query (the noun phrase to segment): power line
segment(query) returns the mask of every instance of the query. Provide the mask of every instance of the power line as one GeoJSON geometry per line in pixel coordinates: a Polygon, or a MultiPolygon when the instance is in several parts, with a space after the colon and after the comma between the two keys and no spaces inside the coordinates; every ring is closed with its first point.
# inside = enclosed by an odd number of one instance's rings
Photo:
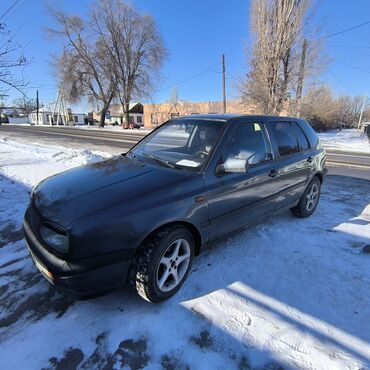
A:
{"type": "Polygon", "coordinates": [[[320,38],[317,40],[321,40],[336,36],[352,30],[355,29],[359,28],[365,25],[370,24],[370,20],[369,20],[365,22],[360,24],[346,29],[341,31],[339,31],[335,33],[330,34],[320,38]]]}
{"type": "Polygon", "coordinates": [[[328,45],[326,46],[333,47],[346,48],[350,48],[357,49],[355,48],[362,49],[370,49],[370,46],[365,46],[349,45],[328,45]]]}
{"type": "Polygon", "coordinates": [[[354,66],[345,62],[343,62],[338,60],[336,61],[351,68],[359,70],[363,72],[370,73],[370,71],[362,68],[360,67],[354,66]]]}
{"type": "Polygon", "coordinates": [[[190,77],[178,82],[173,84],[166,87],[155,90],[157,92],[163,91],[176,86],[180,84],[182,84],[188,81],[199,77],[205,74],[210,72],[214,72],[219,73],[212,68],[208,68],[208,69],[201,72],[195,75],[191,76],[190,77]]]}
{"type": "Polygon", "coordinates": [[[6,14],[8,14],[17,4],[20,0],[15,0],[13,4],[0,16],[0,20],[6,16],[6,14]]]}
{"type": "Polygon", "coordinates": [[[356,94],[360,94],[360,93],[352,88],[337,77],[332,71],[328,69],[329,74],[332,75],[333,78],[337,81],[343,86],[347,89],[355,93],[356,94]]]}

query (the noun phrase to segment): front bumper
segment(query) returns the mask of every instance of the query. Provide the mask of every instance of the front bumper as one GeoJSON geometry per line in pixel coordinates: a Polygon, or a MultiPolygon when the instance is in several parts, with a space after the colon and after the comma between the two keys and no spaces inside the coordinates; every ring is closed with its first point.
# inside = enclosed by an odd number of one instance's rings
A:
{"type": "Polygon", "coordinates": [[[38,269],[49,282],[79,296],[87,296],[103,292],[117,287],[123,285],[127,277],[130,261],[122,261],[121,254],[117,252],[71,261],[65,260],[54,255],[45,248],[33,231],[30,223],[29,208],[25,214],[24,225],[24,231],[27,244],[30,254],[35,265],[38,269]]]}

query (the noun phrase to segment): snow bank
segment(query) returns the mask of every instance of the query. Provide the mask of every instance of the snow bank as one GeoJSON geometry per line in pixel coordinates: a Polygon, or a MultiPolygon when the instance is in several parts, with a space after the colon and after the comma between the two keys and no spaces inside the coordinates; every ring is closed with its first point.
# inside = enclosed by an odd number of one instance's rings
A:
{"type": "Polygon", "coordinates": [[[97,369],[101,368],[194,369],[274,369],[281,368],[314,369],[357,369],[370,367],[370,256],[361,252],[364,245],[370,243],[370,182],[342,177],[328,177],[318,209],[310,219],[296,219],[288,211],[253,228],[214,245],[195,260],[191,274],[178,294],[168,301],[157,305],[147,303],[125,288],[93,300],[79,301],[50,285],[34,267],[27,252],[20,227],[31,187],[47,175],[99,158],[108,154],[35,144],[22,144],[15,141],[0,140],[0,369],[22,369],[27,363],[27,369],[64,368],[97,369]]]}
{"type": "Polygon", "coordinates": [[[5,138],[0,138],[0,172],[9,177],[17,180],[24,184],[33,186],[45,178],[52,175],[76,166],[97,161],[110,156],[108,152],[92,151],[87,149],[81,150],[70,149],[66,147],[36,143],[28,144],[5,138]]]}
{"type": "Polygon", "coordinates": [[[82,126],[68,126],[68,128],[73,128],[86,130],[101,131],[110,131],[127,133],[132,134],[141,134],[139,133],[147,134],[151,132],[153,130],[143,128],[143,127],[139,129],[124,129],[120,126],[114,126],[105,124],[104,128],[100,128],[97,126],[84,125],[82,126]]]}
{"type": "Polygon", "coordinates": [[[349,152],[363,153],[370,154],[370,144],[365,133],[359,132],[355,129],[346,129],[341,131],[335,130],[331,130],[327,132],[317,134],[319,135],[320,141],[325,148],[331,150],[335,150],[349,152]]]}

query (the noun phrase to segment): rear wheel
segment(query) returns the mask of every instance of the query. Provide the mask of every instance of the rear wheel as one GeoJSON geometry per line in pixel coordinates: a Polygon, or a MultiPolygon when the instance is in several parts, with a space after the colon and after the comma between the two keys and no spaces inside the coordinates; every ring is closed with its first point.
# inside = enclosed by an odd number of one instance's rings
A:
{"type": "Polygon", "coordinates": [[[303,218],[308,217],[313,214],[318,204],[320,196],[321,190],[321,182],[315,175],[308,185],[305,191],[301,197],[299,202],[297,206],[291,209],[292,213],[298,217],[303,218]]]}
{"type": "Polygon", "coordinates": [[[184,282],[190,270],[194,253],[194,240],[190,231],[182,226],[174,226],[165,228],[154,234],[143,243],[133,261],[130,269],[129,278],[130,286],[142,297],[151,302],[160,302],[174,295],[180,288],[184,282]]]}

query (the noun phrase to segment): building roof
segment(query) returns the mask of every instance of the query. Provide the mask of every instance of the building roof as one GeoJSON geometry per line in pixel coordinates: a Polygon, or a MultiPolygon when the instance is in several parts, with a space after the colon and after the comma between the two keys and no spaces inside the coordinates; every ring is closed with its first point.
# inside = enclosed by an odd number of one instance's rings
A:
{"type": "MultiPolygon", "coordinates": [[[[110,115],[113,116],[120,115],[124,113],[124,112],[123,108],[121,104],[113,104],[112,106],[111,104],[109,111],[110,111],[110,115]]],[[[130,103],[129,106],[129,112],[133,109],[140,104],[141,106],[142,104],[138,102],[134,103],[130,103]]]]}
{"type": "MultiPolygon", "coordinates": [[[[41,108],[39,109],[39,113],[53,114],[51,113],[54,113],[50,110],[44,109],[45,108],[41,108]]],[[[74,115],[84,115],[84,113],[77,113],[72,111],[71,114],[74,115]]],[[[37,110],[34,110],[30,113],[37,113],[37,110]]],[[[56,110],[55,115],[59,114],[58,113],[56,110]]]]}

